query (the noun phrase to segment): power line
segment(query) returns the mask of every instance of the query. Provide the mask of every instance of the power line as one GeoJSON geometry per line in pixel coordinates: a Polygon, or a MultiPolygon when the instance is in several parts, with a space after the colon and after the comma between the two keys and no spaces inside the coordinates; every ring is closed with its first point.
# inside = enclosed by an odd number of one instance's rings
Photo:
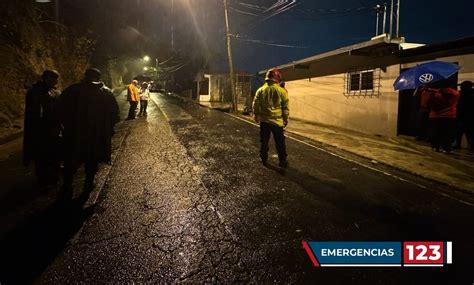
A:
{"type": "Polygon", "coordinates": [[[299,4],[296,0],[278,0],[275,4],[263,12],[268,12],[273,10],[273,12],[266,16],[261,20],[262,22],[270,18],[289,10],[299,4]]]}
{"type": "Polygon", "coordinates": [[[298,48],[302,49],[309,48],[306,46],[302,46],[285,44],[281,43],[276,43],[268,41],[259,40],[255,39],[249,39],[244,37],[240,35],[232,35],[236,40],[253,43],[270,46],[285,48],[298,48]]]}

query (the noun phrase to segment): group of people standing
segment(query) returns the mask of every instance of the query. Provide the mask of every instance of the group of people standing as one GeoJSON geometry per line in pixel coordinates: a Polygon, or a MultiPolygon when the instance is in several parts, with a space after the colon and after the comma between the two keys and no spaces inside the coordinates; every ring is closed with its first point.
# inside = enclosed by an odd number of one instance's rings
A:
{"type": "Polygon", "coordinates": [[[85,178],[84,189],[87,194],[94,188],[94,179],[98,169],[98,164],[102,162],[110,163],[111,157],[111,139],[114,133],[114,125],[120,121],[118,104],[112,92],[101,80],[101,73],[98,69],[93,68],[86,70],[83,80],[68,87],[62,93],[58,88],[60,76],[58,72],[53,70],[45,70],[40,79],[27,93],[25,103],[24,136],[23,149],[23,162],[26,167],[34,161],[36,174],[40,188],[47,190],[56,186],[59,180],[59,173],[61,162],[63,163],[63,175],[62,198],[69,200],[73,194],[73,178],[81,164],[85,165],[85,178]]]}
{"type": "Polygon", "coordinates": [[[419,127],[417,140],[430,140],[433,150],[451,154],[453,148],[460,148],[463,136],[465,135],[470,147],[474,149],[474,93],[472,81],[465,81],[461,84],[460,92],[454,86],[449,86],[449,80],[436,82],[430,85],[424,86],[415,91],[415,95],[420,95],[419,127]]]}
{"type": "Polygon", "coordinates": [[[147,116],[147,110],[148,102],[150,98],[149,83],[145,82],[142,83],[140,88],[138,88],[138,80],[133,80],[127,87],[127,100],[130,105],[129,111],[127,119],[132,120],[136,118],[138,107],[138,102],[140,102],[140,106],[138,116],[147,116]]]}

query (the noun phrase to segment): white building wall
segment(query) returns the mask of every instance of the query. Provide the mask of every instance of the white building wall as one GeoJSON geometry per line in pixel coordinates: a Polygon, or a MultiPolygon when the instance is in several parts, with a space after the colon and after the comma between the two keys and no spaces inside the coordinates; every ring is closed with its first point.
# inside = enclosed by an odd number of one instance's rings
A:
{"type": "MultiPolygon", "coordinates": [[[[380,88],[380,95],[371,97],[350,97],[344,96],[345,84],[344,80],[345,74],[341,74],[287,82],[286,87],[288,89],[290,100],[290,117],[343,128],[371,134],[377,134],[387,136],[397,136],[398,94],[393,88],[393,83],[399,73],[399,65],[387,67],[386,72],[381,71],[380,88]]],[[[376,80],[373,84],[377,84],[376,80]]]]}

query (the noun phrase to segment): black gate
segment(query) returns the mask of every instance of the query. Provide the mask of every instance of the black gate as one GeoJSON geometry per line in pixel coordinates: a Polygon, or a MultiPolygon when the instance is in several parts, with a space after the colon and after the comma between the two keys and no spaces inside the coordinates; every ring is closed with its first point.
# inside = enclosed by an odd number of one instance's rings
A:
{"type": "Polygon", "coordinates": [[[398,122],[397,134],[399,135],[416,136],[417,134],[418,114],[420,106],[420,96],[413,96],[415,90],[403,90],[399,92],[398,122]]]}

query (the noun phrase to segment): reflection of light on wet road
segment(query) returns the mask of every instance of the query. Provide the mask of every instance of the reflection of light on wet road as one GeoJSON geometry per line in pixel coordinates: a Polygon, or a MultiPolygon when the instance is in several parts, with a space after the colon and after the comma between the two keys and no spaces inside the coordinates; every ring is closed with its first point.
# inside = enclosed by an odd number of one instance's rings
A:
{"type": "Polygon", "coordinates": [[[162,100],[159,95],[155,94],[152,94],[151,98],[154,103],[160,108],[165,117],[166,117],[167,121],[182,120],[191,120],[192,116],[187,113],[181,108],[178,106],[174,104],[165,104],[162,100]]]}

